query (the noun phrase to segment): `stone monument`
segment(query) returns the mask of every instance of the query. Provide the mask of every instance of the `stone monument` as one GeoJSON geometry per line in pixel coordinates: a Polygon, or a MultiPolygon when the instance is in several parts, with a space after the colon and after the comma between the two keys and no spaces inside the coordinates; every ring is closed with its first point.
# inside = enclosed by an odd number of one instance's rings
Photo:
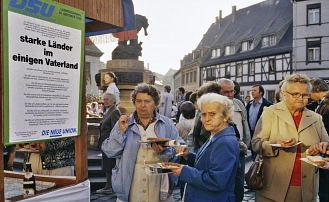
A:
{"type": "Polygon", "coordinates": [[[117,86],[120,92],[120,98],[121,102],[119,108],[122,114],[129,114],[133,112],[135,108],[131,102],[130,95],[133,90],[138,83],[153,83],[153,75],[151,71],[144,69],[144,62],[137,59],[142,55],[141,50],[142,52],[142,42],[138,43],[138,39],[137,34],[143,27],[145,36],[147,36],[147,29],[149,25],[146,17],[137,14],[135,15],[136,25],[136,31],[135,29],[136,36],[129,40],[125,40],[125,36],[118,34],[114,34],[112,35],[119,38],[118,42],[118,46],[113,50],[112,55],[112,60],[107,61],[106,69],[99,70],[100,75],[100,79],[101,83],[99,88],[106,91],[107,87],[103,80],[105,73],[110,71],[115,73],[118,79],[117,86]]]}

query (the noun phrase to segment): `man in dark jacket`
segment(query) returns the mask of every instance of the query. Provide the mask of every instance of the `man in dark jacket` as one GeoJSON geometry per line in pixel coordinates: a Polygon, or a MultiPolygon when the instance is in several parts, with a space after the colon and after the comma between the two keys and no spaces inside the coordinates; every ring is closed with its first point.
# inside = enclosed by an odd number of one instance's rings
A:
{"type": "MultiPolygon", "coordinates": [[[[311,78],[312,89],[310,94],[310,98],[313,100],[312,104],[308,105],[307,107],[311,106],[315,107],[314,111],[321,115],[323,119],[322,120],[326,129],[328,133],[329,131],[329,87],[327,83],[321,79],[319,78],[313,78],[312,80],[311,78]]],[[[319,182],[319,191],[318,195],[319,195],[320,202],[325,202],[329,201],[329,171],[327,170],[319,169],[319,175],[320,173],[319,182]]]]}
{"type": "MultiPolygon", "coordinates": [[[[253,98],[246,106],[247,112],[247,117],[250,131],[251,139],[252,139],[256,125],[263,111],[263,109],[266,105],[266,107],[273,105],[273,103],[264,98],[264,89],[261,85],[257,84],[253,86],[252,85],[252,89],[251,94],[253,98]]],[[[255,160],[256,156],[256,153],[253,152],[251,149],[252,153],[253,160],[255,160]]]]}

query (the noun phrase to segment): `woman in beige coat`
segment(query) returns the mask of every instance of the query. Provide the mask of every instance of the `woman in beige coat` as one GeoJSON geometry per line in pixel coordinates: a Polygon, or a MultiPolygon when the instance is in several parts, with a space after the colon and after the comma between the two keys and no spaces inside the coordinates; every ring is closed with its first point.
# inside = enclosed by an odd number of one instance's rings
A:
{"type": "Polygon", "coordinates": [[[316,201],[318,189],[318,172],[316,167],[300,160],[300,158],[306,157],[306,150],[311,147],[313,151],[316,148],[325,148],[328,144],[328,135],[323,125],[321,116],[305,108],[308,101],[311,85],[307,76],[300,74],[294,74],[286,77],[281,89],[282,101],[270,107],[264,109],[263,113],[256,126],[252,144],[253,150],[258,153],[260,149],[263,150],[264,185],[263,189],[256,192],[256,201],[265,202],[269,201],[288,202],[307,202],[316,201]],[[270,144],[279,143],[281,140],[294,138],[298,141],[303,141],[299,145],[286,149],[271,146],[270,144]],[[259,142],[263,141],[261,148],[259,142]]]}

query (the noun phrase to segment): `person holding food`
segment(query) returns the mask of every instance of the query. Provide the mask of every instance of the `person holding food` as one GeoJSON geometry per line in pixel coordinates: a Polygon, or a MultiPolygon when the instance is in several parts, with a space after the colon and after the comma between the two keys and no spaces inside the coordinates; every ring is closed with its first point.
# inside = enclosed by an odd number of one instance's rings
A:
{"type": "Polygon", "coordinates": [[[318,186],[317,188],[318,176],[317,167],[300,160],[308,155],[305,151],[309,150],[310,156],[320,152],[326,152],[326,148],[329,140],[328,135],[323,125],[322,117],[314,112],[307,109],[306,107],[312,86],[308,77],[302,74],[293,74],[286,76],[281,88],[281,93],[282,101],[274,105],[264,109],[263,113],[256,126],[254,135],[252,139],[252,147],[257,154],[262,149],[263,158],[264,180],[264,184],[261,190],[256,191],[256,201],[266,202],[269,201],[284,201],[288,202],[305,201],[309,202],[317,200],[317,196],[318,186]]]}
{"type": "Polygon", "coordinates": [[[140,142],[146,142],[152,138],[168,138],[171,140],[178,140],[181,144],[185,144],[183,140],[179,137],[178,133],[172,121],[168,118],[159,114],[156,110],[160,103],[160,92],[152,85],[143,83],[136,86],[131,95],[131,100],[135,107],[135,112],[131,115],[122,115],[112,130],[109,138],[104,141],[102,145],[102,151],[110,158],[116,158],[116,165],[112,170],[112,187],[117,196],[117,201],[147,201],[151,202],[162,201],[173,201],[172,191],[177,181],[177,177],[171,174],[151,175],[146,172],[150,170],[149,165],[153,165],[162,162],[174,162],[180,160],[176,155],[176,149],[173,147],[166,147],[154,142],[150,144],[137,143],[140,142]]]}
{"type": "Polygon", "coordinates": [[[210,131],[210,136],[206,142],[201,147],[196,154],[189,152],[188,147],[184,145],[176,148],[177,153],[182,153],[182,162],[188,165],[180,164],[178,169],[172,169],[172,171],[175,175],[180,176],[181,180],[186,182],[186,185],[183,197],[184,201],[191,202],[213,201],[216,202],[235,201],[235,196],[234,192],[235,180],[237,171],[240,152],[234,129],[228,125],[232,121],[233,111],[233,103],[225,96],[220,95],[216,93],[209,93],[201,96],[197,101],[199,110],[201,108],[201,118],[204,128],[208,131],[210,131]]]}
{"type": "Polygon", "coordinates": [[[51,140],[44,142],[33,142],[24,145],[20,144],[16,145],[17,152],[23,148],[26,153],[24,160],[24,164],[27,162],[31,162],[32,166],[32,170],[34,174],[48,175],[55,176],[74,176],[75,154],[75,142],[74,137],[68,137],[66,138],[51,140]]]}

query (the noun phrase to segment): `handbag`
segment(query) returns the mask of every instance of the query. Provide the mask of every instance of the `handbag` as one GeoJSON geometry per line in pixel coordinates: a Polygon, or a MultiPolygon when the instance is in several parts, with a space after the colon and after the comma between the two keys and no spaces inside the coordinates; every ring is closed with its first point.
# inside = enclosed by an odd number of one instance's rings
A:
{"type": "Polygon", "coordinates": [[[260,149],[259,158],[255,160],[251,166],[248,171],[245,175],[245,180],[247,185],[249,189],[255,190],[259,190],[263,188],[264,180],[264,173],[262,165],[263,164],[262,147],[262,141],[260,141],[260,149]]]}

